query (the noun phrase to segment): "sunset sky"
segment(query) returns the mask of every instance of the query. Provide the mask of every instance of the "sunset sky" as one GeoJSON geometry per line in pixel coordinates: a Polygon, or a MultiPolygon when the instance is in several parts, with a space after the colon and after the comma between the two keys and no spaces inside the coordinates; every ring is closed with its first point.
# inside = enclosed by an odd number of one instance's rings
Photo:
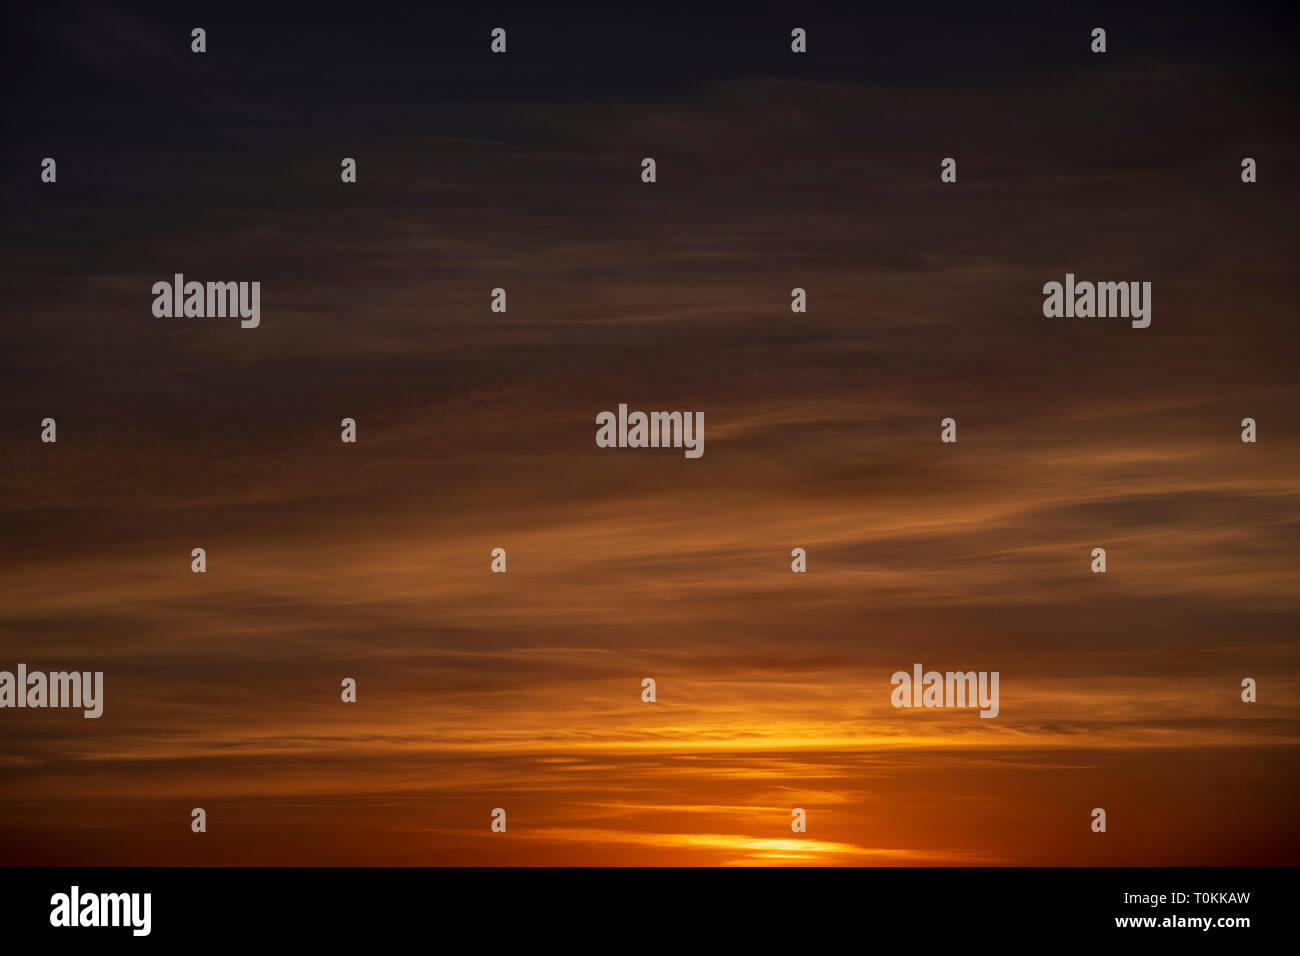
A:
{"type": "Polygon", "coordinates": [[[682,17],[659,9],[520,12],[304,8],[281,16],[206,8],[27,5],[4,30],[0,165],[0,669],[104,671],[104,717],[66,710],[0,710],[0,864],[1159,864],[1300,864],[1300,564],[1295,10],[1236,2],[1141,15],[1097,4],[832,13],[803,3],[682,17]],[[706,452],[596,448],[595,414],[618,407],[704,411],[706,452]],[[925,668],[1001,672],[1001,713],[892,708],[890,674],[925,668]],[[197,280],[262,282],[262,323],[154,317],[151,286],[179,272],[197,280]],[[1152,322],[1043,317],[1041,288],[1065,277],[1152,282],[1152,322]],[[508,28],[509,53],[489,54],[491,27],[508,28]],[[1110,53],[1088,52],[1092,27],[1107,28],[1110,53]],[[790,53],[791,27],[808,29],[809,54],[790,53]],[[957,158],[958,183],[939,183],[939,161],[957,158]],[[208,29],[208,53],[189,52],[192,27],[208,29]],[[489,573],[492,548],[508,550],[508,574],[489,573]],[[190,833],[190,808],[207,809],[208,833],[190,833]],[[357,158],[358,183],[339,182],[343,156],[357,158]],[[57,184],[39,182],[44,156],[58,159],[57,184]],[[508,290],[508,313],[489,312],[492,288],[508,290]],[[808,574],[790,573],[793,547],[807,549],[808,574]],[[1107,549],[1108,573],[1090,573],[1092,548],[1107,549]],[[358,443],[340,442],[341,418],[356,418],[358,443]],[[339,701],[344,676],[358,680],[358,703],[339,701]],[[808,314],[790,312],[793,287],[807,289],[808,314]],[[193,547],[207,549],[208,573],[190,573],[193,547]],[[508,833],[489,832],[494,807],[508,810],[508,833]],[[1089,831],[1092,808],[1107,809],[1108,833],[1089,831]],[[1258,160],[1259,182],[1240,182],[1244,156],[1258,160]],[[57,419],[58,443],[40,442],[42,418],[57,419]],[[790,832],[793,807],[808,811],[808,833],[790,832]],[[946,416],[958,420],[957,444],[938,440],[946,416]],[[1258,420],[1258,443],[1239,440],[1245,416],[1258,420]],[[656,157],[658,182],[640,182],[644,156],[656,157]],[[658,701],[641,702],[641,678],[656,678],[658,701]],[[1258,703],[1240,701],[1246,676],[1258,680],[1258,703]]]}

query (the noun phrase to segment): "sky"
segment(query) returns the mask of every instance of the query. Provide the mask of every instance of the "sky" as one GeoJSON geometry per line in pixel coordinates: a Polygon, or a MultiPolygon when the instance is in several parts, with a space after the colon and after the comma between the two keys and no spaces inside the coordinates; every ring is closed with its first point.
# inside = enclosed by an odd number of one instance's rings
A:
{"type": "Polygon", "coordinates": [[[0,864],[645,865],[1268,865],[1300,863],[1298,469],[1295,13],[1280,6],[1028,4],[992,12],[765,5],[740,12],[319,8],[279,15],[251,8],[50,4],[5,14],[0,153],[0,669],[104,671],[105,713],[0,709],[0,864]],[[180,272],[195,280],[262,282],[261,324],[154,317],[152,284],[180,272]],[[705,451],[597,448],[595,415],[618,407],[704,411],[705,451]],[[925,668],[1000,672],[1000,713],[893,708],[890,675],[925,668]],[[1152,323],[1043,316],[1044,282],[1083,279],[1152,282],[1152,323]],[[508,29],[507,55],[488,52],[492,27],[508,29]],[[1108,53],[1088,52],[1092,27],[1108,29],[1108,53]],[[808,54],[790,53],[792,27],[808,29],[808,54]],[[208,53],[190,53],[192,27],[208,29],[208,53]],[[357,183],[340,183],[341,157],[357,158],[357,183]],[[939,182],[941,158],[957,158],[958,182],[939,182]],[[58,443],[40,442],[42,418],[57,419],[58,443]],[[807,289],[808,313],[790,312],[793,287],[807,289]],[[39,181],[44,156],[57,158],[57,183],[39,181]],[[1244,156],[1258,160],[1258,183],[1240,181],[1244,156]],[[190,832],[191,808],[207,810],[207,833],[190,832]],[[507,289],[508,312],[489,311],[494,287],[507,289]],[[959,441],[940,442],[940,419],[952,416],[959,441]],[[790,573],[794,547],[807,550],[807,574],[790,573]],[[507,574],[489,571],[495,547],[508,551],[507,574]],[[1093,547],[1107,549],[1107,573],[1091,573],[1093,547]],[[357,443],[339,441],[343,417],[356,419],[357,443]],[[657,183],[640,181],[644,156],[657,159],[657,183]],[[192,548],[206,549],[207,573],[190,572],[192,548]],[[807,833],[791,832],[791,809],[807,810],[807,833]],[[357,702],[340,701],[342,678],[357,680],[357,702]]]}

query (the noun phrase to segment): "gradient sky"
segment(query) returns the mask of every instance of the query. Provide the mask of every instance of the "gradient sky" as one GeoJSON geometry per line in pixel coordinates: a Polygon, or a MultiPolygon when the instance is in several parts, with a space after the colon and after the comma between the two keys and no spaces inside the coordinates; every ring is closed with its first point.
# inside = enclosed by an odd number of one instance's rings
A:
{"type": "Polygon", "coordinates": [[[798,3],[729,14],[326,10],[275,16],[210,9],[29,5],[4,32],[0,249],[0,668],[104,670],[106,712],[0,710],[0,864],[1299,864],[1300,583],[1294,11],[1237,3],[1132,11],[1090,4],[841,15],[798,3]],[[1000,671],[1001,715],[891,708],[889,676],[919,661],[929,669],[1000,671]],[[594,417],[619,405],[705,412],[705,455],[596,448],[594,417]],[[261,280],[263,324],[154,318],[150,286],[177,271],[197,280],[261,280]],[[1041,287],[1064,277],[1153,282],[1153,322],[1043,318],[1041,287]],[[1088,53],[1091,27],[1107,27],[1111,53],[1088,53]],[[789,53],[790,27],[809,29],[809,54],[789,53]],[[495,25],[510,30],[507,56],[487,53],[495,25]],[[341,157],[358,158],[358,184],[339,183],[341,157]],[[209,53],[189,53],[191,27],[207,27],[209,53]],[[508,549],[509,573],[489,574],[491,548],[508,549]],[[958,184],[938,182],[943,156],[958,158],[958,184]],[[58,159],[58,184],[38,182],[42,157],[58,159]],[[1258,159],[1259,183],[1240,183],[1241,157],[1258,159]],[[789,312],[793,286],[808,289],[809,314],[789,312]],[[489,833],[491,808],[507,808],[508,834],[489,833]],[[488,312],[494,286],[508,289],[509,313],[488,312]],[[343,416],[358,420],[358,444],[338,441],[343,416]],[[958,444],[939,443],[943,417],[958,419],[958,444]],[[43,417],[58,419],[58,444],[38,441],[43,417]],[[641,157],[656,157],[659,182],[640,183],[641,157]],[[794,546],[807,548],[809,574],[789,572],[794,546]],[[808,833],[790,833],[790,808],[808,810],[808,833]],[[358,679],[358,703],[339,702],[342,677],[358,679]],[[1259,703],[1240,702],[1242,677],[1259,681],[1259,703]],[[1258,444],[1239,441],[1244,416],[1259,421],[1258,444]],[[194,806],[207,808],[208,834],[189,832],[194,806]],[[1096,546],[1108,549],[1108,574],[1088,570],[1096,546]],[[190,573],[190,549],[202,546],[209,573],[190,573]],[[1089,832],[1096,806],[1108,809],[1108,833],[1089,832]],[[658,702],[640,702],[644,676],[658,680],[658,702]]]}

